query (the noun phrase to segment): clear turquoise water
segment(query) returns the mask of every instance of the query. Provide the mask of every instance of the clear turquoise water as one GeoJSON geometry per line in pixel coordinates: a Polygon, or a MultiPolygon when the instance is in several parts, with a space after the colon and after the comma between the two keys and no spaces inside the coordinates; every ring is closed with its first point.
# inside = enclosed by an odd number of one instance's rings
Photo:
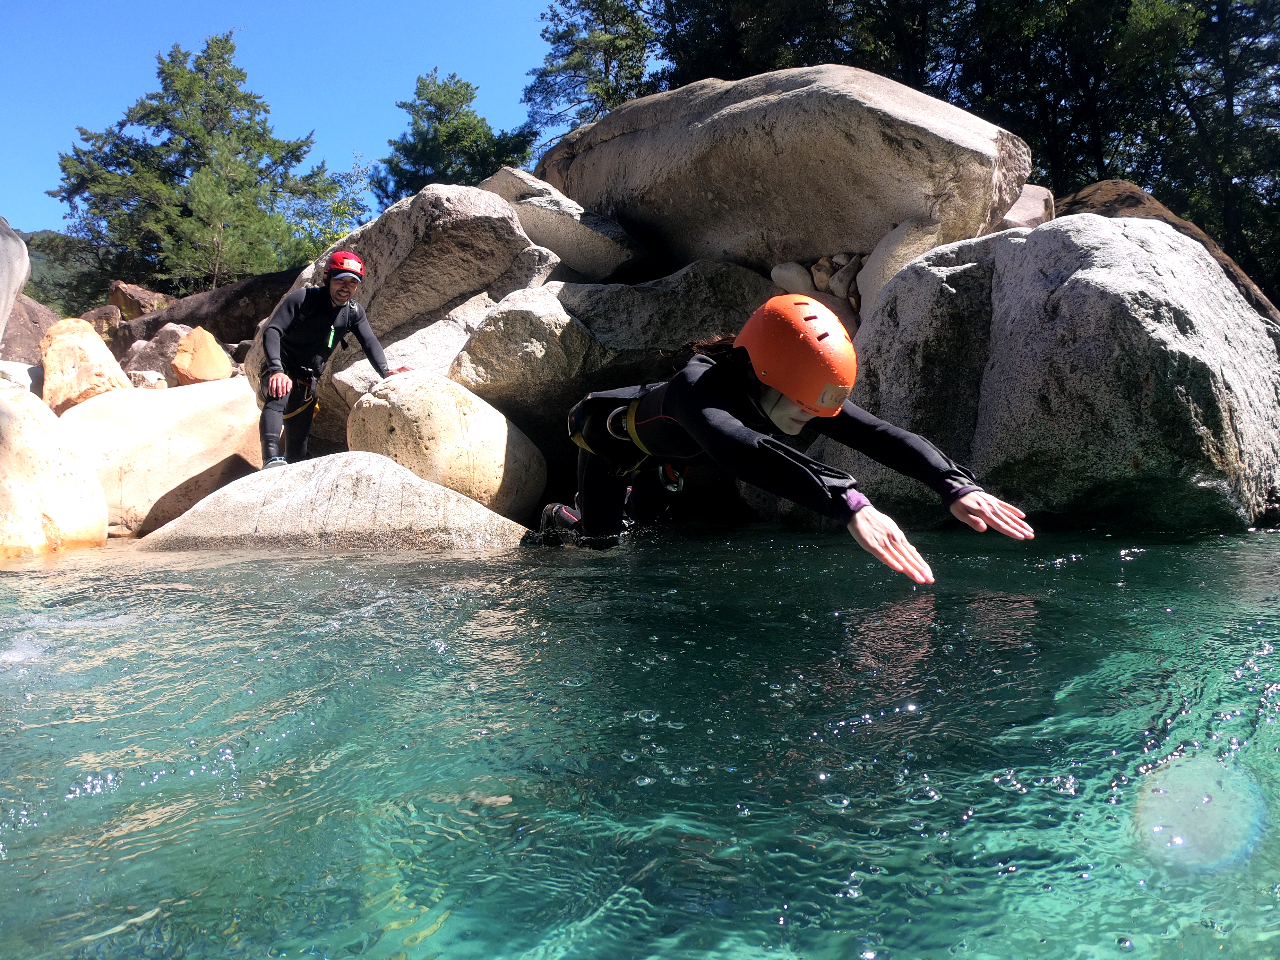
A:
{"type": "Polygon", "coordinates": [[[0,957],[760,958],[1280,957],[1280,742],[1274,721],[1280,708],[1280,534],[1182,541],[1049,535],[1027,545],[957,531],[916,537],[940,582],[917,590],[839,538],[757,527],[742,534],[668,533],[608,552],[531,550],[494,559],[163,557],[117,549],[0,569],[0,957]],[[1151,765],[1180,749],[1248,786],[1225,793],[1236,837],[1210,867],[1184,864],[1137,816],[1151,765]]]}

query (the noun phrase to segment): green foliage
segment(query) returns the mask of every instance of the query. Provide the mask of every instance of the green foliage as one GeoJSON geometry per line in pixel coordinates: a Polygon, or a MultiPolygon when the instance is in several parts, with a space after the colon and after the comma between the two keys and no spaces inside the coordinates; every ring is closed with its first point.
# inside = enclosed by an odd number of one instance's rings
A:
{"type": "Polygon", "coordinates": [[[229,279],[269,272],[278,264],[297,258],[297,246],[290,223],[281,214],[270,211],[269,185],[259,182],[254,166],[244,158],[244,151],[233,138],[224,138],[212,143],[208,162],[195,171],[179,191],[180,204],[190,215],[179,218],[162,244],[167,277],[183,292],[223,284],[229,279]]]}
{"type": "Polygon", "coordinates": [[[350,233],[368,219],[370,211],[364,197],[370,188],[370,181],[373,165],[364,163],[358,157],[349,171],[329,173],[328,183],[306,192],[288,195],[279,207],[289,222],[302,249],[304,260],[313,260],[332,245],[350,233]]]}
{"type": "Polygon", "coordinates": [[[529,108],[529,123],[539,130],[572,128],[598,119],[625,102],[658,89],[658,81],[646,79],[646,72],[657,38],[637,0],[560,0],[540,16],[545,25],[540,36],[551,46],[542,66],[528,72],[535,80],[525,88],[522,100],[529,108]]]}
{"type": "Polygon", "coordinates": [[[31,275],[23,293],[54,310],[64,317],[79,316],[103,302],[95,293],[90,299],[81,293],[81,277],[93,268],[95,262],[91,250],[86,242],[52,231],[44,230],[29,234],[18,233],[27,245],[31,263],[31,275]]]}
{"type": "Polygon", "coordinates": [[[441,82],[436,68],[431,73],[418,77],[414,100],[397,102],[397,106],[410,114],[410,130],[395,140],[390,140],[391,155],[382,159],[380,168],[371,177],[371,188],[382,209],[432,183],[474,185],[490,176],[503,166],[520,166],[527,162],[536,133],[528,127],[494,133],[487,122],[471,108],[479,90],[452,73],[441,82]]]}
{"type": "Polygon", "coordinates": [[[311,148],[312,137],[290,140],[276,138],[268,121],[269,108],[259,96],[243,88],[248,75],[234,63],[235,44],[230,33],[208,37],[202,52],[193,55],[175,44],[167,56],[156,57],[160,90],[141,97],[114,126],[98,133],[79,127],[80,143],[59,157],[62,184],[49,194],[69,204],[66,253],[77,255],[67,263],[76,270],[64,294],[77,303],[101,302],[110,281],[116,278],[174,294],[236,279],[260,268],[281,269],[299,262],[305,245],[263,237],[279,227],[270,217],[289,208],[289,198],[329,194],[337,189],[322,165],[299,177],[295,172],[311,148]],[[210,218],[230,214],[215,246],[224,251],[239,250],[230,261],[208,253],[213,240],[210,218]],[[196,177],[214,164],[233,177],[225,186],[210,182],[211,173],[196,177]]]}
{"type": "Polygon", "coordinates": [[[1145,136],[1133,146],[1132,168],[1163,202],[1206,229],[1274,300],[1280,291],[1280,0],[1197,0],[1175,3],[1170,0],[1144,0],[1133,5],[1134,49],[1158,47],[1159,84],[1148,82],[1145,136]]]}

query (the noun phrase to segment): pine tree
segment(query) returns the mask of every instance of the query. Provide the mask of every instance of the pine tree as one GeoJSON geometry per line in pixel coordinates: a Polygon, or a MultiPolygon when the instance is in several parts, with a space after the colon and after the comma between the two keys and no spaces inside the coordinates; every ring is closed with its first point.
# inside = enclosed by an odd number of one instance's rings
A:
{"type": "Polygon", "coordinates": [[[659,87],[646,75],[657,37],[638,0],[559,0],[540,16],[545,25],[540,35],[551,47],[542,66],[528,72],[535,79],[524,90],[522,102],[529,106],[529,124],[541,131],[559,131],[597,120],[628,100],[653,92],[659,87]]]}
{"type": "Polygon", "coordinates": [[[418,78],[414,99],[395,104],[410,114],[410,130],[395,140],[388,141],[392,154],[380,160],[381,166],[371,177],[371,188],[382,209],[432,183],[476,185],[504,166],[520,166],[527,162],[536,132],[527,126],[511,131],[493,132],[489,124],[471,108],[479,89],[453,74],[440,81],[437,68],[418,78]]]}
{"type": "Polygon", "coordinates": [[[299,242],[283,215],[270,211],[269,186],[258,181],[254,169],[233,137],[213,142],[209,162],[194,173],[180,192],[181,204],[190,215],[179,218],[163,245],[166,278],[174,282],[181,291],[212,289],[231,280],[273,271],[280,262],[297,259],[299,242]]]}
{"type": "MultiPolygon", "coordinates": [[[[190,182],[196,173],[210,164],[215,148],[234,137],[238,157],[256,187],[266,191],[258,197],[266,210],[274,210],[291,197],[332,192],[335,186],[322,165],[300,175],[295,172],[311,148],[312,136],[291,140],[276,138],[268,121],[269,108],[262,98],[243,87],[248,75],[234,63],[235,46],[231,33],[209,36],[201,53],[193,54],[174,44],[167,56],[157,56],[160,90],[141,97],[114,126],[98,133],[79,127],[80,143],[58,158],[62,172],[61,185],[49,194],[69,204],[71,224],[66,233],[91,260],[91,267],[80,271],[68,292],[73,301],[90,306],[100,301],[112,278],[141,284],[169,292],[180,292],[184,274],[165,265],[166,248],[184,249],[179,233],[181,221],[192,218],[190,182]]],[[[284,244],[280,249],[296,258],[299,248],[284,244]]],[[[209,185],[200,186],[201,195],[212,204],[209,185]]],[[[269,267],[280,270],[294,262],[288,258],[269,267]]]]}

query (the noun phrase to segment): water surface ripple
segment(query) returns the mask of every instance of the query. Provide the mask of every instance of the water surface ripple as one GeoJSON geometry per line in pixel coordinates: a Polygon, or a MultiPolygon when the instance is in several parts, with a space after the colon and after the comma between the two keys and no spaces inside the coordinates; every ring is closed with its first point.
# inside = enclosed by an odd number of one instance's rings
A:
{"type": "Polygon", "coordinates": [[[838,538],[758,527],[743,535],[663,533],[607,552],[530,550],[493,558],[161,556],[119,548],[0,568],[0,958],[585,958],[907,958],[1280,957],[1279,710],[1280,536],[1171,540],[1056,535],[1021,544],[952,531],[918,537],[940,582],[917,589],[838,538]],[[1248,786],[1223,795],[1238,829],[1210,864],[1189,862],[1141,811],[1171,755],[1248,786]]]}

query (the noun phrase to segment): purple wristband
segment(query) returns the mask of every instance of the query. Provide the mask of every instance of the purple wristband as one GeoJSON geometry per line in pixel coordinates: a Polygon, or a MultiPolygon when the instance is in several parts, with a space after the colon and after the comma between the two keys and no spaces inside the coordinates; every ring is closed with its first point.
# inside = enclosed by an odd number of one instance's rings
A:
{"type": "Polygon", "coordinates": [[[852,513],[855,514],[863,508],[870,505],[868,498],[855,488],[847,488],[843,494],[843,498],[852,513]]]}
{"type": "Polygon", "coordinates": [[[977,485],[969,485],[960,488],[944,496],[944,505],[949,508],[962,497],[973,492],[981,492],[983,488],[977,485]]]}

